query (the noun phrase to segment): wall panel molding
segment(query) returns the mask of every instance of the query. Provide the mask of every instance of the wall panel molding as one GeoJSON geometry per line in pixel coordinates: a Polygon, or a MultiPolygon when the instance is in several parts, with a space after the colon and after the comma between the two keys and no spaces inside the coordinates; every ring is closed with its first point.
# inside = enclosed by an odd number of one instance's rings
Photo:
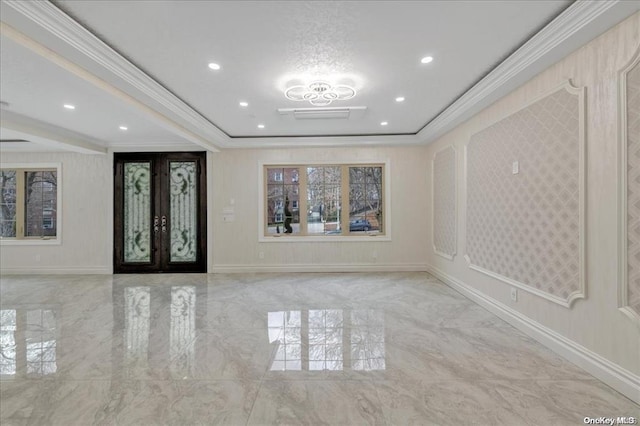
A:
{"type": "Polygon", "coordinates": [[[568,308],[575,300],[586,297],[585,226],[585,87],[579,88],[567,81],[471,136],[465,148],[466,210],[466,257],[469,268],[568,308]]]}
{"type": "Polygon", "coordinates": [[[456,168],[457,153],[454,146],[450,145],[434,153],[432,160],[432,215],[433,249],[435,253],[449,260],[453,260],[456,254],[457,234],[457,201],[456,168]]]}
{"type": "Polygon", "coordinates": [[[640,324],[640,209],[639,205],[640,201],[640,48],[638,48],[629,63],[619,71],[618,97],[619,101],[619,127],[618,131],[620,159],[619,170],[619,185],[620,189],[619,200],[619,246],[620,254],[618,294],[618,308],[629,317],[640,324]]]}

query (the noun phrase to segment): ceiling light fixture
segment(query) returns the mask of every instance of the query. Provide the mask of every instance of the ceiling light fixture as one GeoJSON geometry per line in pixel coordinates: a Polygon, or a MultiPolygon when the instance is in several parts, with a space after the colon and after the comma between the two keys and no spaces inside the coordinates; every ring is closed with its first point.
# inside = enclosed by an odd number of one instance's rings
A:
{"type": "Polygon", "coordinates": [[[71,110],[74,110],[75,108],[75,106],[70,104],[63,104],[64,108],[71,110]]]}
{"type": "Polygon", "coordinates": [[[119,129],[123,131],[129,130],[128,129],[128,127],[124,126],[119,126],[119,129]]]}
{"type": "Polygon", "coordinates": [[[208,66],[210,69],[215,70],[220,70],[221,68],[221,66],[219,64],[215,63],[209,63],[208,66]]]}
{"type": "Polygon", "coordinates": [[[265,125],[263,124],[259,124],[256,126],[260,129],[264,129],[265,127],[265,125]]]}
{"type": "Polygon", "coordinates": [[[240,103],[239,101],[239,105],[242,107],[246,107],[248,106],[248,102],[241,101],[240,103]]]}
{"type": "Polygon", "coordinates": [[[356,91],[352,87],[345,85],[339,85],[333,86],[329,83],[325,81],[315,81],[307,85],[299,85],[288,88],[284,93],[285,97],[294,101],[308,101],[315,106],[326,106],[337,100],[347,100],[352,98],[356,95],[356,91]]]}
{"type": "Polygon", "coordinates": [[[387,126],[388,124],[388,122],[384,121],[379,124],[382,126],[387,126]]]}
{"type": "Polygon", "coordinates": [[[421,61],[422,64],[426,64],[431,62],[433,61],[433,57],[429,56],[422,58],[421,61]]]}
{"type": "Polygon", "coordinates": [[[402,102],[406,99],[403,97],[398,97],[394,99],[396,100],[394,101],[398,102],[402,102]]]}

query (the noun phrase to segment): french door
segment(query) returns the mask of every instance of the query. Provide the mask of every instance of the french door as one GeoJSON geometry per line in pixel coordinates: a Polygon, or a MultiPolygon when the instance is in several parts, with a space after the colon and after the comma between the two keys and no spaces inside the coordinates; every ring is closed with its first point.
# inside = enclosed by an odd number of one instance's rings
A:
{"type": "Polygon", "coordinates": [[[114,154],[114,273],[197,272],[206,272],[206,168],[205,153],[130,153],[114,154]]]}

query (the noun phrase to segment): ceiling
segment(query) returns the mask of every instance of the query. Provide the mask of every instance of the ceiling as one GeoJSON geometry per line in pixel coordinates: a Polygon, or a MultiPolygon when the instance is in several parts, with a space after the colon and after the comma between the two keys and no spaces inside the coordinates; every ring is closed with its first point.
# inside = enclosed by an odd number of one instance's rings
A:
{"type": "MultiPolygon", "coordinates": [[[[140,1],[80,1],[30,2],[2,0],[0,95],[2,102],[2,139],[27,139],[44,146],[87,152],[103,152],[107,149],[122,150],[185,148],[196,145],[210,150],[251,147],[420,144],[431,141],[640,8],[640,2],[542,1],[378,1],[368,2],[274,1],[270,2],[140,1]],[[306,88],[316,81],[336,87],[339,95],[355,93],[353,97],[318,106],[306,100],[288,100],[284,91],[297,85],[296,93],[320,95],[334,91],[306,88]],[[427,55],[434,59],[427,64],[420,61],[427,55]],[[221,68],[213,71],[208,64],[217,63],[221,68]],[[75,110],[63,108],[63,104],[74,104],[75,110]]],[[[25,144],[1,144],[1,150],[14,145],[19,149],[25,144]]]]}

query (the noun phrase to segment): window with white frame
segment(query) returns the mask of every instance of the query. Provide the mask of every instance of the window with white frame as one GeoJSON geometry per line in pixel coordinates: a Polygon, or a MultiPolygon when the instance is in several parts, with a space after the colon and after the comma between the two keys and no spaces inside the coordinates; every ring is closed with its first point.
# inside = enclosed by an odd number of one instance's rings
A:
{"type": "Polygon", "coordinates": [[[58,167],[13,167],[4,164],[0,170],[0,237],[3,241],[12,240],[57,239],[58,235],[58,196],[59,192],[58,179],[58,167]]]}
{"type": "Polygon", "coordinates": [[[336,236],[385,235],[384,216],[385,206],[385,164],[339,164],[336,165],[265,165],[263,170],[264,180],[264,236],[278,236],[282,234],[294,236],[336,236]]]}

